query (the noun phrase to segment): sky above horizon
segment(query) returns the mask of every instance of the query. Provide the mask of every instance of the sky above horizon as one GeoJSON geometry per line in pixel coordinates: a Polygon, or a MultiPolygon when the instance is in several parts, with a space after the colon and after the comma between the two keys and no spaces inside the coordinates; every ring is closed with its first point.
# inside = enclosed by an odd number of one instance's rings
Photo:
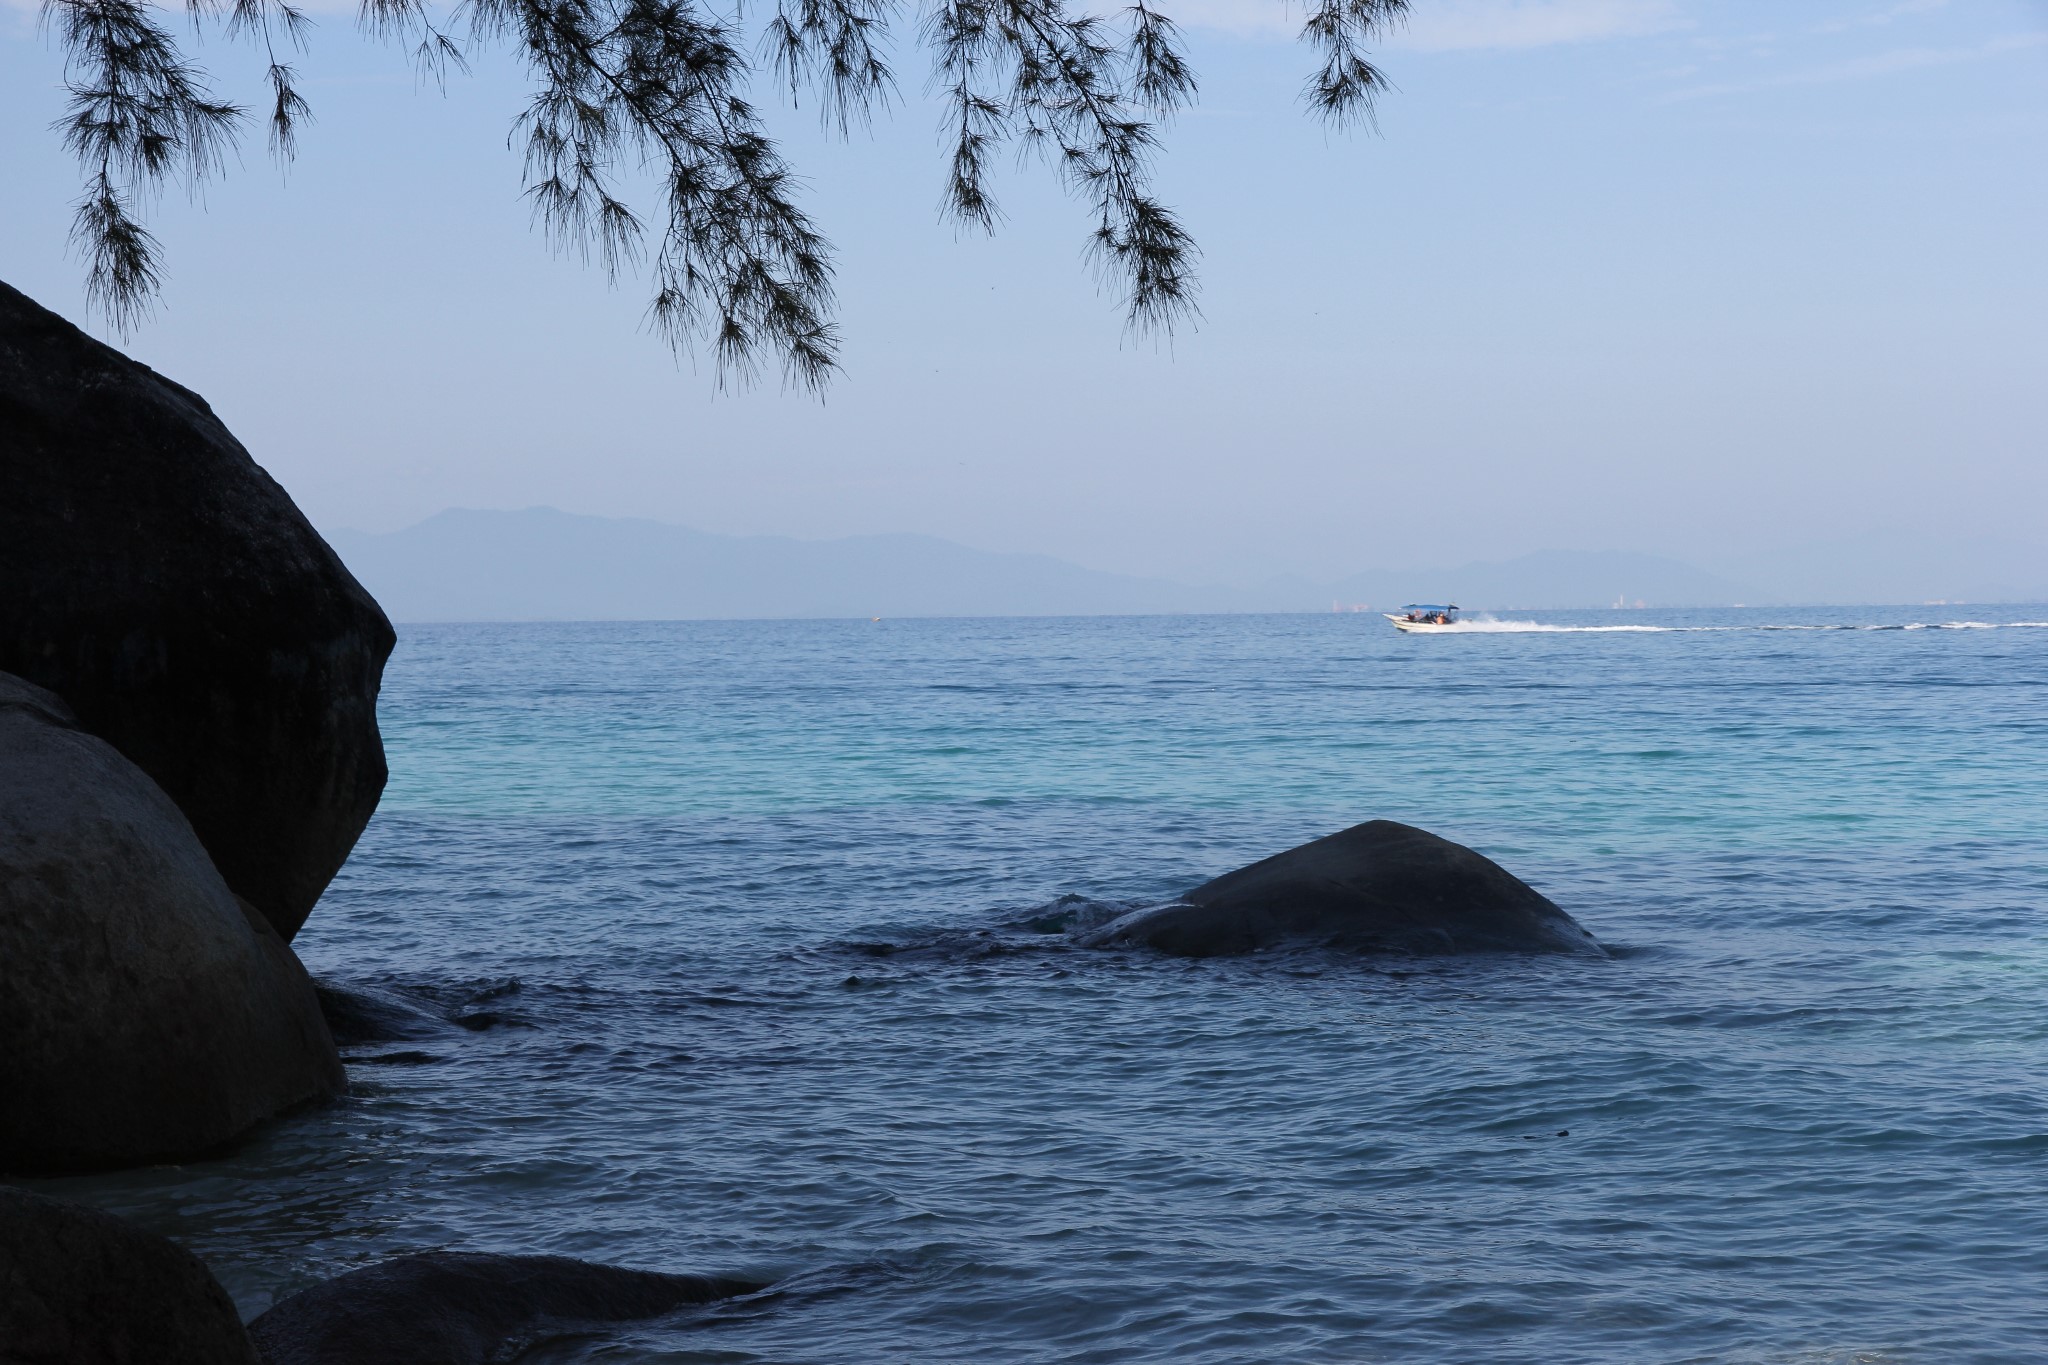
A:
{"type": "MultiPolygon", "coordinates": [[[[1499,559],[1546,548],[1664,553],[1749,582],[1802,555],[1885,557],[1893,543],[1986,574],[2039,563],[2048,495],[2048,0],[1416,0],[1414,22],[1377,54],[1395,83],[1375,135],[1326,135],[1297,98],[1310,63],[1279,0],[1181,0],[1203,99],[1168,131],[1157,182],[1202,246],[1202,319],[1164,345],[1132,341],[1080,257],[1087,215],[1038,168],[1004,174],[1001,234],[963,235],[937,217],[941,157],[919,51],[900,51],[898,109],[847,144],[821,134],[809,110],[775,115],[816,219],[837,245],[844,370],[822,402],[768,382],[729,394],[642,329],[643,281],[607,282],[531,230],[507,131],[526,84],[508,53],[486,53],[443,93],[415,81],[404,54],[355,35],[349,4],[328,0],[301,70],[316,116],[288,178],[245,136],[240,167],[194,202],[173,191],[153,215],[169,260],[163,303],[126,349],[203,395],[320,526],[386,531],[456,505],[651,517],[716,532],[828,536],[904,531],[1190,582],[1499,559]]],[[[0,116],[10,203],[0,219],[0,278],[95,331],[66,237],[77,172],[46,127],[61,112],[60,59],[24,0],[0,0],[0,116]]],[[[228,94],[261,98],[255,57],[214,34],[196,51],[228,94]]]]}

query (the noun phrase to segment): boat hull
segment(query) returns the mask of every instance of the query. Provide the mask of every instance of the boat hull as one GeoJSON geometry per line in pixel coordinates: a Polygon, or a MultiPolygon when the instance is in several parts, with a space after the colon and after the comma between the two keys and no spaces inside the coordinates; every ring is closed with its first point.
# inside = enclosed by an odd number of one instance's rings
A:
{"type": "Polygon", "coordinates": [[[1409,633],[1439,633],[1453,631],[1456,623],[1442,624],[1430,622],[1410,621],[1398,615],[1382,613],[1385,617],[1398,630],[1409,633]]]}

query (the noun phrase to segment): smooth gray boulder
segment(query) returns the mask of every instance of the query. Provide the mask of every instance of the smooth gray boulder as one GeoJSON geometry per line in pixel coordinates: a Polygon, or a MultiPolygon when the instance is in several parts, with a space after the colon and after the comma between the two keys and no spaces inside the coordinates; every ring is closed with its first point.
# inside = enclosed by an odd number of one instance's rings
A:
{"type": "Polygon", "coordinates": [[[629,1321],[757,1291],[764,1284],[710,1276],[670,1274],[594,1264],[563,1257],[444,1252],[412,1254],[351,1272],[285,1299],[251,1322],[248,1329],[267,1365],[477,1365],[507,1359],[533,1343],[595,1324],[629,1321]]]}
{"type": "Polygon", "coordinates": [[[181,1247],[104,1212],[0,1186],[0,1365],[262,1365],[230,1299],[202,1262],[181,1247]]]}
{"type": "Polygon", "coordinates": [[[1139,910],[1081,936],[1085,945],[1141,944],[1178,956],[1201,957],[1244,954],[1285,946],[1325,948],[1349,952],[1424,955],[1487,953],[1574,953],[1606,956],[1594,937],[1555,904],[1481,854],[1420,829],[1377,819],[1292,849],[1197,886],[1172,904],[1139,910]]]}
{"type": "Polygon", "coordinates": [[[201,399],[0,283],[0,668],[64,696],[83,724],[141,767],[182,809],[228,886],[257,907],[287,941],[296,933],[371,817],[387,776],[374,707],[394,632],[382,612],[293,504],[201,399]]]}
{"type": "Polygon", "coordinates": [[[10,675],[0,674],[0,1170],[20,1174],[119,1167],[204,1153],[284,1110],[340,1092],[346,1081],[309,979],[286,943],[228,890],[178,808],[144,773],[102,740],[79,729],[61,699],[10,675]]]}

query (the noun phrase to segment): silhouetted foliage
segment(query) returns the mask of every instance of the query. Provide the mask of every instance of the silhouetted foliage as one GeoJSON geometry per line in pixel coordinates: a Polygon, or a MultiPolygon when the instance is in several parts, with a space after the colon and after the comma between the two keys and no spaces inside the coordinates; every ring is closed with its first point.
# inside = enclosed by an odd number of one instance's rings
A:
{"type": "MultiPolygon", "coordinates": [[[[655,286],[650,319],[676,347],[708,341],[721,375],[750,376],[764,350],[776,353],[790,378],[814,388],[830,374],[836,349],[829,247],[795,201],[793,176],[748,97],[762,70],[793,99],[809,91],[842,134],[887,103],[895,86],[883,49],[897,7],[889,0],[780,0],[751,26],[687,0],[460,0],[444,27],[421,0],[362,0],[361,24],[408,47],[424,73],[441,80],[476,48],[513,47],[530,63],[538,90],[518,120],[533,211],[556,246],[594,251],[609,275],[647,259],[655,286]],[[653,227],[618,194],[620,168],[655,167],[665,196],[653,227]]],[[[1194,310],[1193,239],[1149,187],[1160,124],[1194,99],[1197,87],[1175,23],[1147,0],[1104,16],[1070,10],[1068,0],[929,0],[918,32],[934,54],[933,86],[948,102],[945,210],[959,222],[993,231],[1000,213],[987,185],[992,155],[1007,145],[1042,156],[1095,214],[1089,247],[1104,275],[1122,290],[1131,327],[1167,330],[1194,310]]],[[[175,176],[195,183],[218,171],[249,111],[215,96],[163,23],[164,12],[142,0],[45,0],[44,17],[62,41],[69,106],[59,128],[86,173],[72,234],[88,265],[88,297],[124,335],[144,316],[161,280],[161,247],[141,223],[136,204],[175,176]]],[[[1368,42],[1405,14],[1409,0],[1312,0],[1301,35],[1320,55],[1304,98],[1333,125],[1368,121],[1386,81],[1365,55],[1368,42]]],[[[309,109],[287,56],[303,51],[308,21],[288,0],[188,0],[193,20],[261,44],[268,59],[268,140],[273,157],[288,162],[309,109]]]]}

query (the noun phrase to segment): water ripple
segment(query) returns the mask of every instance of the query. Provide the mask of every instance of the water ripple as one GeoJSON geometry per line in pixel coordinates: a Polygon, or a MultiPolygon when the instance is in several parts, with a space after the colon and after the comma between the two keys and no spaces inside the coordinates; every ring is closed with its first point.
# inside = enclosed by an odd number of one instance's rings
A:
{"type": "Polygon", "coordinates": [[[453,1023],[430,1038],[351,1048],[352,1098],[272,1127],[221,1161],[46,1184],[182,1236],[210,1260],[245,1310],[378,1255],[445,1244],[774,1277],[763,1295],[536,1347],[526,1361],[1082,1361],[2009,1362],[2039,1354],[2048,1125],[2039,1065],[2047,1035],[2048,634],[1815,617],[1630,619],[1647,632],[1481,631],[1458,641],[1403,640],[1354,618],[462,627],[408,631],[384,700],[394,777],[386,805],[300,943],[323,979],[404,993],[453,1023]],[[1278,848],[1371,815],[1410,819],[1485,848],[1558,900],[1617,950],[1612,960],[1348,961],[1285,955],[1204,963],[1072,948],[1067,934],[1278,848]]]}

